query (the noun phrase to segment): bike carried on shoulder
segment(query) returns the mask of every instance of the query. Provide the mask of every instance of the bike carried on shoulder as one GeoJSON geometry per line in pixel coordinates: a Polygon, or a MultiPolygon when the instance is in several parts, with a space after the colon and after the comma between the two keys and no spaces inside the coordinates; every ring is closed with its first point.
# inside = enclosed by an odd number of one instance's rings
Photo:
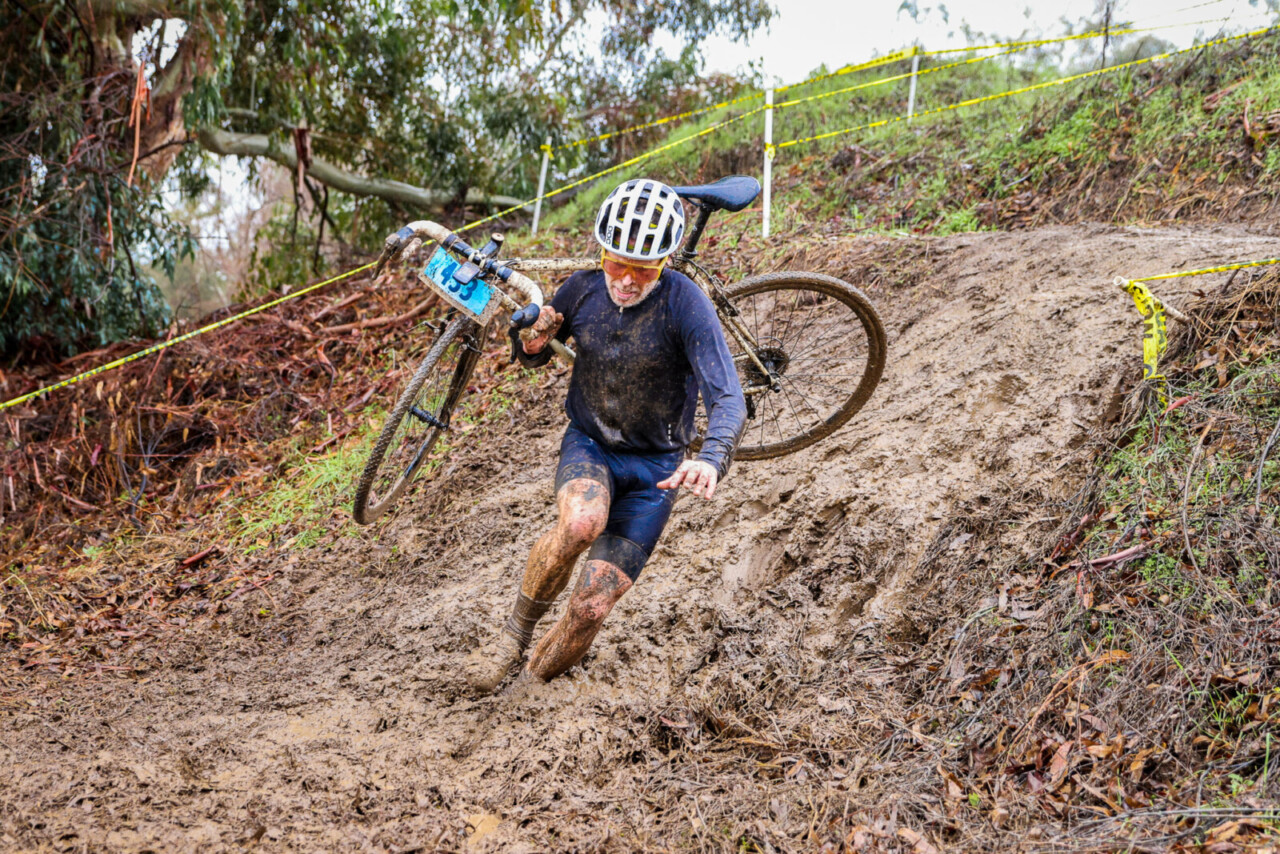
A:
{"type": "MultiPolygon", "coordinates": [[[[672,256],[668,266],[692,279],[711,298],[741,379],[749,419],[734,459],[765,460],[804,449],[839,429],[866,403],[882,376],[886,354],[885,330],[873,306],[857,288],[832,276],[803,272],[766,273],[726,285],[697,261],[697,246],[714,211],[740,211],[761,192],[758,180],[736,175],[707,185],[675,187],[676,193],[696,207],[699,214],[682,247],[672,256]]],[[[434,341],[395,404],[374,445],[356,486],[353,514],[359,524],[370,524],[382,516],[401,496],[446,435],[478,361],[485,332],[500,310],[510,310],[512,330],[532,325],[543,302],[542,290],[526,273],[558,273],[600,269],[600,259],[498,259],[504,240],[498,233],[478,251],[439,224],[419,220],[387,238],[377,271],[418,241],[431,240],[439,246],[418,276],[450,306],[444,321],[430,325],[434,341]]],[[[572,363],[572,349],[553,338],[551,348],[572,363]]]]}

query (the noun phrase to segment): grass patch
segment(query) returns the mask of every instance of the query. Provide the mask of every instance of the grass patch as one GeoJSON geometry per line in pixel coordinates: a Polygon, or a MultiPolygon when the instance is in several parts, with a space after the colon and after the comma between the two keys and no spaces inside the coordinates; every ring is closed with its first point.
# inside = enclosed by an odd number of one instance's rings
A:
{"type": "Polygon", "coordinates": [[[284,470],[263,492],[240,503],[238,519],[229,520],[232,539],[245,554],[257,551],[277,542],[287,543],[290,548],[306,549],[316,545],[325,534],[331,531],[339,535],[355,529],[349,512],[355,484],[386,416],[386,411],[371,406],[362,413],[367,424],[329,454],[311,456],[298,448],[283,462],[284,470]]]}
{"type": "MultiPolygon", "coordinates": [[[[1061,220],[1066,211],[1093,218],[1140,218],[1154,207],[1177,205],[1180,198],[1203,195],[1206,177],[1218,185],[1233,180],[1270,185],[1280,173],[1275,114],[1280,108],[1280,36],[1270,35],[1051,89],[778,150],[775,162],[774,229],[781,234],[815,220],[842,220],[854,231],[875,230],[945,234],[1038,219],[1047,203],[1061,220]],[[1046,197],[1030,212],[1026,194],[1046,197]]],[[[756,114],[591,184],[567,202],[550,201],[547,222],[575,226],[591,221],[604,196],[621,180],[647,174],[675,184],[712,180],[731,173],[761,174],[763,115],[756,114]]],[[[774,139],[778,143],[904,115],[908,80],[842,92],[901,72],[896,65],[800,86],[779,99],[828,96],[775,110],[774,139]]],[[[1032,52],[928,74],[918,79],[917,112],[1012,90],[1067,74],[1032,52]]],[[[744,115],[760,103],[752,101],[677,126],[645,147],[657,148],[744,115]]],[[[575,179],[602,166],[592,161],[558,158],[553,186],[575,179]]],[[[722,226],[760,215],[756,210],[720,218],[722,226]]],[[[924,70],[944,64],[946,59],[925,58],[924,70]]]]}

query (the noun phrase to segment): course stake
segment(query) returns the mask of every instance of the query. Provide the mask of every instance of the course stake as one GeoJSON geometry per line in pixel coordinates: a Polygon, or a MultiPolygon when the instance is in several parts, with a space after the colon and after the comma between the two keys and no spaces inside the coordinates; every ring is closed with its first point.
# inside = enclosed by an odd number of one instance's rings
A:
{"type": "Polygon", "coordinates": [[[542,148],[542,158],[533,219],[531,233],[535,237],[537,232],[545,187],[546,176],[551,152],[551,139],[548,135],[542,148]]]}
{"type": "Polygon", "coordinates": [[[917,46],[912,55],[912,68],[909,87],[909,95],[907,113],[908,121],[914,115],[917,87],[917,81],[919,72],[920,54],[917,46]]]}
{"type": "Polygon", "coordinates": [[[773,156],[773,145],[772,141],[773,119],[774,89],[768,89],[765,94],[764,129],[763,188],[763,203],[762,236],[766,238],[770,236],[771,179],[771,164],[773,156]]]}

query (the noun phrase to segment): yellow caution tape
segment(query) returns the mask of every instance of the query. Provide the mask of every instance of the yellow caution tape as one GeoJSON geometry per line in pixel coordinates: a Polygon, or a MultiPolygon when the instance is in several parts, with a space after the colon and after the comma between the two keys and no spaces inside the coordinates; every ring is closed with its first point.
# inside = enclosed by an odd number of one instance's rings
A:
{"type": "MultiPolygon", "coordinates": [[[[775,107],[787,107],[807,101],[816,100],[866,88],[947,70],[962,66],[986,61],[1015,53],[1026,47],[1102,36],[1107,34],[1104,30],[1077,35],[1037,40],[1010,42],[987,45],[929,51],[904,51],[892,56],[895,61],[918,53],[923,56],[935,56],[949,53],[979,51],[1004,48],[1001,52],[899,74],[829,92],[775,104],[775,107]]],[[[812,82],[829,78],[848,71],[841,71],[775,90],[779,92],[812,82]]],[[[1153,27],[1142,29],[1111,30],[1110,35],[1121,35],[1161,29],[1166,27],[1153,27]]],[[[860,70],[865,67],[870,67],[871,63],[848,70],[860,70]]]]}
{"type": "MultiPolygon", "coordinates": [[[[375,261],[326,280],[155,345],[74,376],[0,404],[0,410],[15,406],[172,347],[198,336],[226,326],[374,267],[375,261]]],[[[707,135],[762,111],[761,107],[724,121],[603,170],[546,193],[541,198],[550,198],[595,180],[600,177],[637,164],[661,153],[707,135]]],[[[456,229],[455,233],[465,232],[535,203],[539,199],[535,198],[500,211],[456,229]]]]}
{"type": "MultiPolygon", "coordinates": [[[[1177,27],[1220,22],[1224,18],[1201,21],[1141,28],[1110,29],[1044,39],[1013,41],[982,45],[932,50],[923,50],[918,47],[902,50],[858,65],[846,66],[840,70],[774,89],[778,93],[843,75],[910,58],[915,55],[926,56],[938,56],[952,53],[1025,48],[1109,36],[1116,36],[1150,32],[1177,27]]],[[[927,70],[920,70],[918,74],[924,74],[927,70]]],[[[941,67],[949,68],[955,65],[941,67]]]]}
{"type": "MultiPolygon", "coordinates": [[[[909,59],[917,55],[926,56],[965,51],[978,51],[997,48],[1031,46],[1096,37],[1106,34],[1102,31],[1057,38],[931,51],[924,51],[918,46],[900,50],[865,62],[845,66],[835,71],[783,86],[774,88],[775,93],[780,94],[795,88],[909,59]]],[[[764,92],[757,92],[717,104],[663,117],[644,123],[601,134],[588,138],[552,146],[545,144],[539,146],[540,150],[553,157],[555,152],[606,140],[710,112],[747,101],[762,98],[764,92]]],[[[1112,35],[1128,34],[1139,30],[1111,30],[1112,35]]],[[[873,85],[903,78],[899,76],[864,85],[873,85]]],[[[827,97],[834,93],[817,96],[827,97]]],[[[952,68],[955,64],[944,67],[952,68]]]]}
{"type": "Polygon", "coordinates": [[[835,71],[784,86],[775,88],[775,92],[780,94],[794,88],[808,85],[836,77],[870,69],[908,59],[918,54],[924,55],[924,53],[918,46],[898,51],[858,64],[845,66],[835,71]]]}
{"type": "Polygon", "coordinates": [[[961,52],[971,52],[996,49],[1033,47],[1056,43],[1060,43],[1106,36],[1115,36],[1131,34],[1144,31],[1135,29],[1114,29],[1094,31],[1078,34],[1042,39],[1004,42],[985,45],[940,49],[922,52],[922,55],[935,56],[961,52]]]}
{"type": "MultiPolygon", "coordinates": [[[[774,92],[780,94],[795,88],[909,59],[915,56],[939,56],[953,53],[1026,48],[1108,36],[1117,36],[1156,31],[1170,28],[1220,22],[1227,19],[1211,19],[1200,21],[1141,28],[1127,28],[1093,31],[1085,33],[1041,39],[1003,42],[983,45],[925,51],[917,46],[896,51],[862,63],[845,66],[835,71],[776,88],[774,92]]],[[[712,105],[658,118],[648,122],[597,135],[592,137],[556,145],[542,144],[538,148],[552,158],[556,152],[610,139],[678,121],[763,97],[763,92],[756,92],[712,105]]],[[[812,97],[816,99],[901,79],[912,75],[904,74],[812,97]]],[[[938,67],[920,70],[918,75],[955,67],[966,63],[956,63],[938,67]]],[[[774,106],[795,104],[798,100],[774,106]]],[[[971,61],[983,61],[991,56],[971,61]]]]}
{"type": "Polygon", "coordinates": [[[593,137],[553,146],[542,144],[539,149],[553,156],[555,151],[564,150],[606,140],[699,115],[763,97],[763,92],[757,92],[713,105],[659,118],[649,122],[598,135],[593,137]]]}
{"type": "Polygon", "coordinates": [[[1139,28],[1130,27],[1091,31],[1084,33],[1045,39],[1003,42],[984,45],[923,51],[921,55],[932,56],[953,53],[1019,47],[1031,47],[1107,36],[1111,37],[1159,31],[1167,29],[1202,25],[1203,24],[1226,24],[1230,16],[1227,17],[1139,28]]]}
{"type": "Polygon", "coordinates": [[[1187,323],[1188,318],[1171,306],[1165,306],[1147,287],[1144,282],[1210,274],[1280,264],[1280,257],[1261,260],[1235,263],[1193,270],[1166,273],[1131,279],[1117,278],[1116,283],[1133,297],[1137,309],[1144,319],[1143,355],[1145,380],[1155,383],[1162,406],[1167,406],[1167,380],[1159,371],[1159,360],[1167,348],[1167,315],[1187,323]]]}
{"type": "Polygon", "coordinates": [[[1144,326],[1143,346],[1144,380],[1154,383],[1162,406],[1167,406],[1167,380],[1159,371],[1159,360],[1165,351],[1168,344],[1165,308],[1159,299],[1155,297],[1145,285],[1136,280],[1125,281],[1124,288],[1133,298],[1137,309],[1143,318],[1144,326]]]}
{"type": "Polygon", "coordinates": [[[666,151],[673,149],[762,112],[766,107],[760,106],[747,111],[739,115],[712,125],[702,130],[673,141],[612,166],[547,192],[540,197],[536,197],[495,213],[458,230],[460,232],[483,224],[534,204],[540,199],[545,200],[591,182],[599,178],[628,167],[636,165],[666,151]]]}
{"type": "MultiPolygon", "coordinates": [[[[829,92],[775,104],[775,108],[788,107],[804,102],[838,95],[862,89],[907,79],[913,76],[921,77],[930,74],[1009,55],[1027,47],[1107,35],[1107,31],[1097,31],[1078,35],[1048,39],[1000,43],[988,45],[930,51],[914,51],[923,56],[940,55],[949,53],[987,50],[1001,48],[1008,48],[997,53],[899,74],[829,92]]],[[[1184,24],[1136,29],[1111,30],[1109,35],[1116,36],[1165,29],[1169,26],[1190,26],[1196,23],[1211,23],[1203,21],[1184,24]]],[[[846,72],[842,71],[814,79],[820,80],[846,72]]],[[[910,51],[899,52],[908,57],[914,54],[910,51]]],[[[794,87],[784,87],[774,91],[781,91],[794,87]]],[[[904,58],[894,54],[895,59],[904,58]]]]}
{"type": "MultiPolygon", "coordinates": [[[[774,105],[775,109],[785,108],[811,101],[818,100],[906,79],[913,77],[913,71],[899,74],[797,99],[781,102],[774,105]]],[[[943,71],[965,65],[978,63],[1010,54],[1015,51],[1005,51],[1003,52],[959,61],[952,63],[921,69],[914,74],[920,76],[943,71]]]]}
{"type": "MultiPolygon", "coordinates": [[[[553,157],[555,152],[606,140],[721,109],[741,103],[762,98],[764,92],[756,92],[716,104],[663,117],[644,123],[601,134],[593,137],[552,146],[545,143],[538,148],[553,157]]],[[[913,47],[862,63],[844,67],[837,71],[785,86],[775,88],[775,93],[781,93],[793,88],[831,78],[873,68],[905,59],[923,52],[917,47],[913,47]]]]}
{"type": "MultiPolygon", "coordinates": [[[[545,144],[539,146],[540,150],[547,152],[551,157],[557,151],[590,144],[692,117],[763,97],[764,92],[756,92],[713,105],[659,118],[649,122],[601,134],[593,137],[553,146],[545,144]]],[[[844,67],[839,70],[803,81],[773,89],[777,94],[796,87],[896,62],[923,52],[917,47],[913,47],[862,63],[844,67]]]]}
{"type": "Polygon", "coordinates": [[[1128,281],[1135,282],[1142,282],[1177,278],[1232,271],[1242,269],[1280,264],[1280,258],[1273,258],[1257,261],[1243,262],[1196,270],[1175,272],[1136,278],[1128,281]]]}
{"type": "Polygon", "coordinates": [[[0,410],[15,406],[45,394],[53,392],[145,357],[157,353],[198,336],[212,331],[266,310],[373,267],[376,262],[372,262],[256,307],[252,308],[132,354],[115,360],[80,374],[0,404],[0,410]]]}
{"type": "Polygon", "coordinates": [[[1013,90],[966,100],[945,106],[918,112],[910,116],[897,116],[866,124],[775,144],[773,148],[778,149],[827,139],[856,132],[870,130],[912,119],[941,113],[1000,99],[1059,86],[1100,75],[1109,74],[1137,66],[1241,39],[1251,38],[1277,30],[1280,26],[1271,26],[1235,36],[1225,37],[1198,45],[1120,64],[1028,86],[1013,90]]]}

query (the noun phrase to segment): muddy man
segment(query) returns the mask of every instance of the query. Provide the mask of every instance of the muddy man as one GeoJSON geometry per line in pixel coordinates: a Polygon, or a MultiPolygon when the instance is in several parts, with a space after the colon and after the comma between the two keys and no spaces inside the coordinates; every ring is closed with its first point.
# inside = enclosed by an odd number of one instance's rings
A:
{"type": "Polygon", "coordinates": [[[472,653],[465,664],[465,679],[478,691],[489,694],[521,660],[536,625],[567,584],[578,556],[587,550],[587,558],[565,613],[538,643],[528,661],[528,674],[548,681],[582,660],[611,608],[635,582],[665,527],[679,487],[710,500],[729,466],[747,416],[737,372],[710,299],[687,276],[663,267],[683,236],[685,221],[682,203],[670,186],[644,179],[625,182],[608,196],[598,215],[593,233],[602,247],[602,270],[573,274],[542,309],[535,324],[524,333],[522,363],[538,367],[551,359],[550,338],[574,339],[577,355],[565,407],[570,422],[561,444],[556,481],[558,521],[532,548],[512,613],[497,637],[472,653]],[[693,436],[699,392],[707,408],[709,423],[697,458],[684,459],[693,436]]]}

